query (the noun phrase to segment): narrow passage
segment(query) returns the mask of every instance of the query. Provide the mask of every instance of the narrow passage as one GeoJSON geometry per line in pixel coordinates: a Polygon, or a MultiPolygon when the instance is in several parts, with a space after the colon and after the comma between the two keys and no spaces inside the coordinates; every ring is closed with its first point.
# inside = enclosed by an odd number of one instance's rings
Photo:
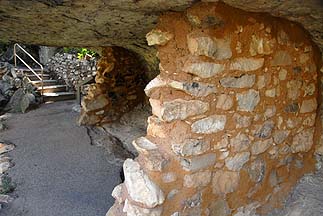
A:
{"type": "Polygon", "coordinates": [[[75,122],[78,114],[72,111],[73,101],[66,101],[49,104],[44,104],[38,109],[29,112],[25,114],[15,114],[7,121],[8,129],[0,134],[1,140],[10,141],[17,146],[10,154],[15,166],[9,170],[9,176],[18,184],[14,194],[17,198],[13,202],[0,211],[0,216],[65,216],[103,216],[112,205],[115,200],[110,196],[114,186],[120,182],[119,167],[109,164],[103,150],[95,146],[90,146],[90,139],[87,134],[86,128],[77,126],[75,122]]]}

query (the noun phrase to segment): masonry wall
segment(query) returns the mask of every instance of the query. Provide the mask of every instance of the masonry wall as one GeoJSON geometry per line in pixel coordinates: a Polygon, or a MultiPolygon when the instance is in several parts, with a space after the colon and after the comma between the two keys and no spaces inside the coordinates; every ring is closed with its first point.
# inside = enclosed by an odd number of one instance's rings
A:
{"type": "Polygon", "coordinates": [[[106,215],[149,216],[169,215],[174,216],[221,215],[249,215],[253,212],[264,214],[282,205],[284,200],[299,178],[305,173],[314,171],[314,150],[319,145],[321,126],[317,108],[320,101],[318,75],[321,65],[319,52],[306,33],[298,25],[263,14],[248,13],[220,4],[200,3],[182,13],[169,13],[160,17],[158,27],[147,34],[148,45],[157,45],[160,62],[160,74],[146,86],[145,92],[150,99],[153,115],[148,120],[147,136],[135,140],[133,144],[141,155],[135,160],[127,159],[124,164],[125,182],[115,188],[112,194],[116,199],[116,203],[106,215]]]}
{"type": "Polygon", "coordinates": [[[106,123],[114,121],[121,117],[124,113],[128,112],[141,102],[145,101],[144,88],[147,82],[145,73],[146,69],[143,67],[142,63],[138,58],[135,53],[120,47],[107,47],[102,49],[101,57],[97,65],[97,71],[95,79],[95,83],[90,85],[86,96],[82,100],[82,106],[81,115],[79,119],[79,124],[92,125],[106,123]]]}

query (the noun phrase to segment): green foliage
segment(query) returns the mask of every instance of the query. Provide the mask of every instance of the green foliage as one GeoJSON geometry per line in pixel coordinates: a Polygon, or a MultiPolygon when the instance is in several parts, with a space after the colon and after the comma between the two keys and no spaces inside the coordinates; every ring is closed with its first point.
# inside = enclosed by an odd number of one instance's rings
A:
{"type": "Polygon", "coordinates": [[[87,56],[85,55],[95,56],[96,54],[96,52],[89,50],[85,48],[81,48],[81,49],[78,53],[78,59],[83,59],[87,56]]]}
{"type": "Polygon", "coordinates": [[[74,48],[64,47],[63,49],[64,53],[67,53],[76,54],[78,59],[83,59],[88,55],[93,56],[97,56],[97,53],[94,51],[84,48],[74,48]]]}
{"type": "Polygon", "coordinates": [[[2,185],[0,187],[0,194],[6,194],[10,193],[14,191],[16,187],[16,184],[12,183],[12,181],[10,177],[6,175],[4,175],[1,180],[2,181],[2,185]]]}

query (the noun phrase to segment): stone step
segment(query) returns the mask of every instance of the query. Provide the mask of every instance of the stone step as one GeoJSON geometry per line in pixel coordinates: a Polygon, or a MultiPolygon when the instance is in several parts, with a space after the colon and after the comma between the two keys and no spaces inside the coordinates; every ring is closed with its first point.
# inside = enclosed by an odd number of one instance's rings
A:
{"type": "Polygon", "coordinates": [[[56,101],[71,100],[76,98],[76,96],[74,92],[54,92],[50,93],[44,93],[43,96],[44,102],[52,102],[56,101]]]}
{"type": "MultiPolygon", "coordinates": [[[[27,76],[31,81],[35,81],[39,80],[37,76],[34,74],[28,74],[27,76]]],[[[50,75],[48,74],[43,74],[43,79],[45,80],[49,80],[50,79],[50,75]]],[[[40,77],[41,77],[41,74],[36,74],[40,77]]]]}
{"type": "MultiPolygon", "coordinates": [[[[43,80],[43,85],[46,86],[55,85],[57,84],[57,80],[43,80]]],[[[35,80],[37,81],[31,81],[31,82],[34,86],[39,87],[41,86],[41,81],[39,80],[35,80]]]]}
{"type": "Polygon", "coordinates": [[[41,86],[36,88],[38,89],[37,90],[40,92],[48,93],[61,92],[66,92],[67,90],[67,85],[51,85],[47,86],[44,86],[43,88],[43,92],[41,86]]]}
{"type": "MultiPolygon", "coordinates": [[[[15,68],[16,72],[17,70],[21,70],[25,72],[31,72],[29,68],[25,67],[19,67],[15,68]]],[[[40,72],[41,70],[41,68],[31,68],[36,72],[40,72]]],[[[44,71],[46,71],[45,68],[44,71]]]]}

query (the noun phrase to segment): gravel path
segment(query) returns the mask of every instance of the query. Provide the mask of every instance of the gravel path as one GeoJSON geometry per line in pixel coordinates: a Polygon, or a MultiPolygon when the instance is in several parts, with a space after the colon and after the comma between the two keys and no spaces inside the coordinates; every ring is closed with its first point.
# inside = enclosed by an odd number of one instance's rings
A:
{"type": "Polygon", "coordinates": [[[15,166],[9,170],[9,175],[17,185],[14,195],[18,197],[11,203],[0,211],[0,215],[11,216],[104,216],[107,211],[114,201],[110,194],[115,185],[119,184],[120,178],[119,172],[121,167],[109,164],[103,150],[95,146],[90,146],[90,139],[84,127],[79,127],[75,124],[78,113],[73,113],[72,108],[74,101],[69,101],[43,105],[38,109],[23,114],[14,114],[6,123],[9,129],[0,133],[0,139],[10,141],[17,146],[10,154],[15,164],[15,166]]]}

